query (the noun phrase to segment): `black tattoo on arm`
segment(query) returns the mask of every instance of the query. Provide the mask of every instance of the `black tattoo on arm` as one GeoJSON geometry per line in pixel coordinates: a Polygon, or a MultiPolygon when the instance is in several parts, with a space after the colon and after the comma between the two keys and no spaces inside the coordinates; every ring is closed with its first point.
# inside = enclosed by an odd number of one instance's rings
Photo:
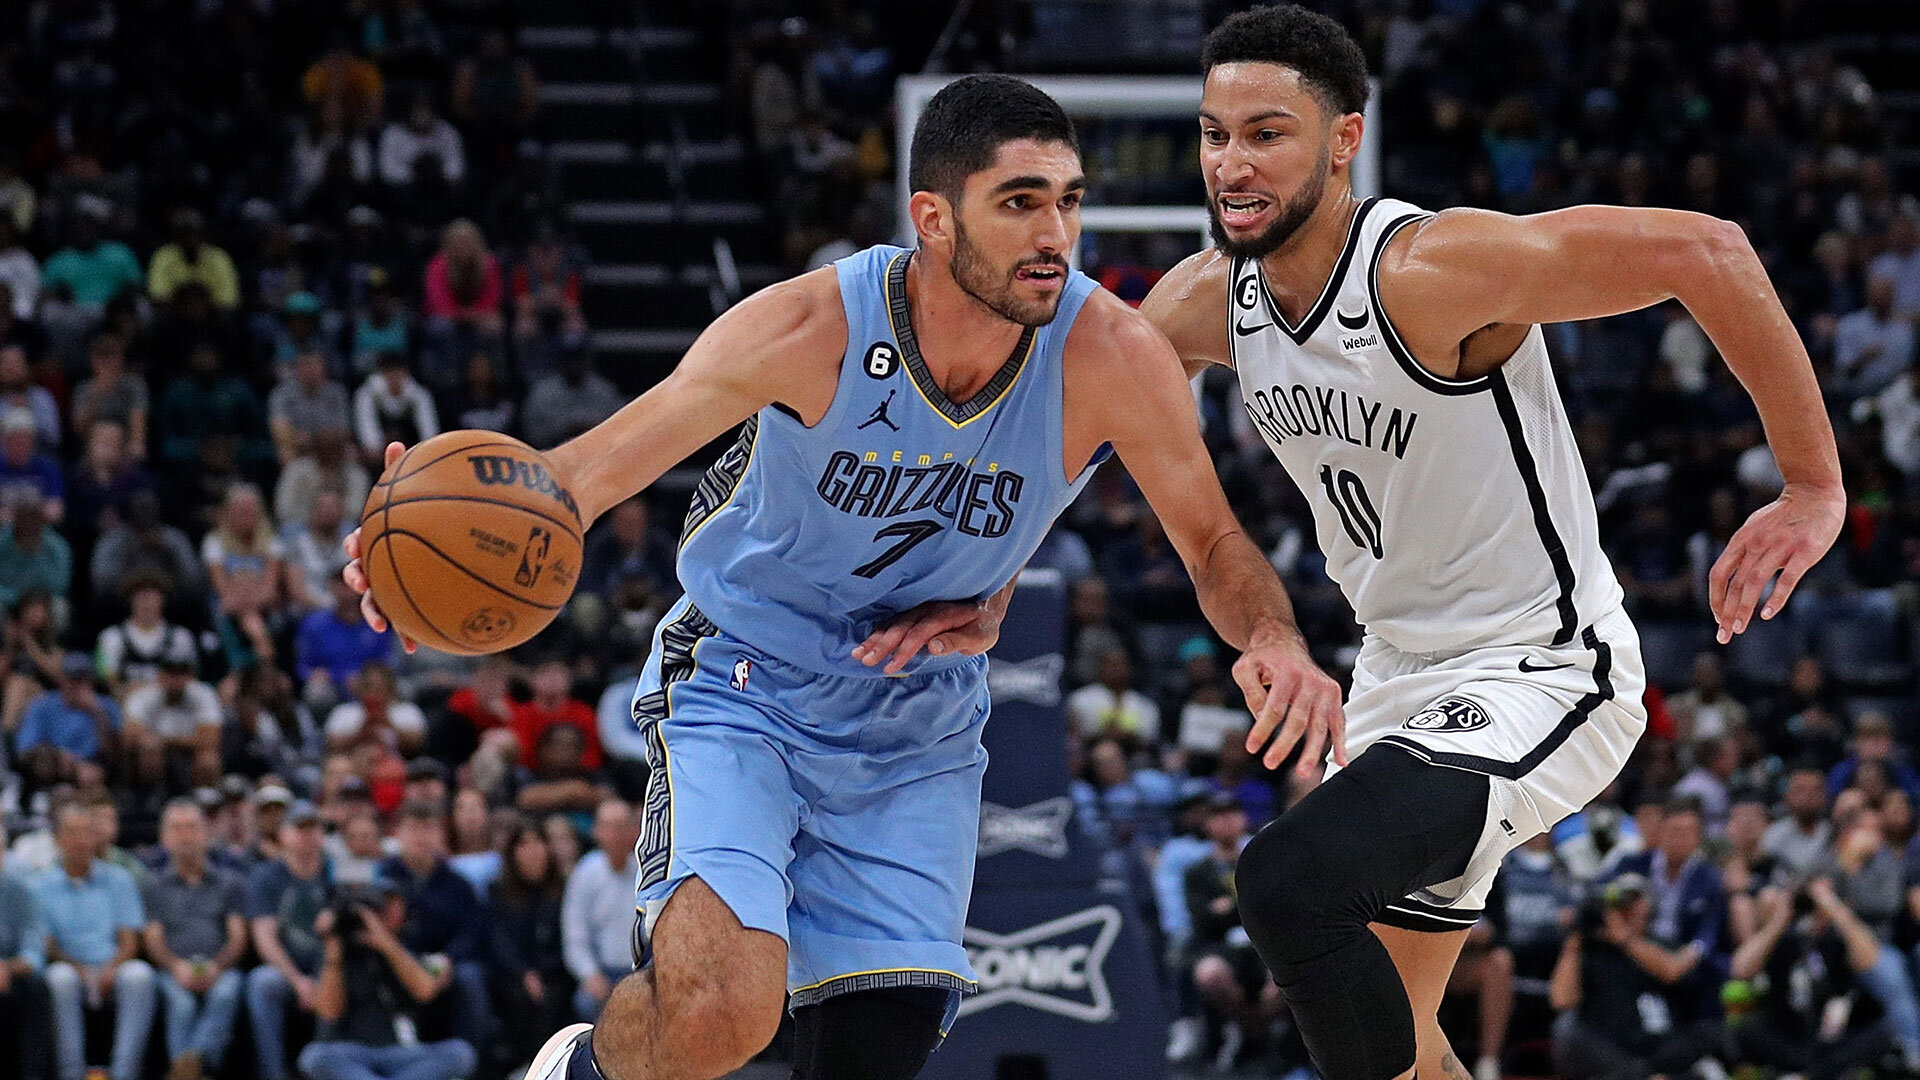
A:
{"type": "MultiPolygon", "coordinates": [[[[1455,1054],[1450,1050],[1443,1054],[1440,1063],[1440,1076],[1434,1080],[1473,1080],[1472,1075],[1463,1066],[1455,1054]]],[[[1416,1078],[1416,1080],[1424,1080],[1424,1078],[1416,1078]]]]}

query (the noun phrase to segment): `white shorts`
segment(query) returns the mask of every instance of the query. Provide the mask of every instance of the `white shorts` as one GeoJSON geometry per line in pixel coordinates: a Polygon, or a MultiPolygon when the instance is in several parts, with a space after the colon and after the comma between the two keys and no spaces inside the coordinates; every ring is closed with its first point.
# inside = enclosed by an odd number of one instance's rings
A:
{"type": "Polygon", "coordinates": [[[1485,774],[1491,779],[1485,829],[1464,874],[1395,902],[1380,921],[1415,930],[1447,931],[1468,928],[1479,919],[1498,868],[1509,851],[1585,806],[1614,780],[1645,730],[1645,670],[1637,633],[1623,610],[1616,609],[1584,629],[1567,645],[1498,645],[1455,654],[1411,654],[1370,636],[1360,650],[1345,712],[1349,761],[1376,744],[1394,746],[1433,764],[1485,774]]]}

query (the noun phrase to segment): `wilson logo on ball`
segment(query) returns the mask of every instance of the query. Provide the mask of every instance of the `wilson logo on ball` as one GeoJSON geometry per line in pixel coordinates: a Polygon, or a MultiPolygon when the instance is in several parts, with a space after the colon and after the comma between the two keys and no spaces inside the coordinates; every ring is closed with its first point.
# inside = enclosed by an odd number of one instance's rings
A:
{"type": "Polygon", "coordinates": [[[483,485],[516,485],[553,498],[562,504],[577,520],[579,515],[578,507],[570,492],[556,482],[543,466],[511,457],[498,455],[469,455],[467,459],[472,466],[476,480],[483,485]]]}

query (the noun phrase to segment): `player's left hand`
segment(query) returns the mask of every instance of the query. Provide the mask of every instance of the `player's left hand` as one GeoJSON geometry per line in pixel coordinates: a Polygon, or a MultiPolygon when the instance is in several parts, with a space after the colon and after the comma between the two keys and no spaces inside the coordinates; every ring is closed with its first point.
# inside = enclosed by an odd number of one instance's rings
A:
{"type": "Polygon", "coordinates": [[[923,649],[934,655],[960,654],[979,655],[989,650],[997,641],[1002,618],[983,603],[934,601],[919,605],[886,621],[853,650],[852,657],[869,667],[884,664],[884,672],[889,675],[897,674],[923,649]]]}
{"type": "Polygon", "coordinates": [[[1717,639],[1722,645],[1744,631],[1769,582],[1779,577],[1759,616],[1770,620],[1781,610],[1806,571],[1825,555],[1838,535],[1846,510],[1845,493],[1840,489],[1788,484],[1778,499],[1759,509],[1736,531],[1709,573],[1709,602],[1718,626],[1717,639]]]}
{"type": "Polygon", "coordinates": [[[1305,777],[1319,767],[1324,753],[1330,745],[1336,764],[1346,766],[1345,728],[1339,684],[1314,663],[1303,640],[1295,639],[1250,647],[1231,669],[1256,720],[1245,744],[1249,753],[1261,756],[1266,768],[1278,769],[1297,743],[1302,749],[1295,770],[1305,777]]]}

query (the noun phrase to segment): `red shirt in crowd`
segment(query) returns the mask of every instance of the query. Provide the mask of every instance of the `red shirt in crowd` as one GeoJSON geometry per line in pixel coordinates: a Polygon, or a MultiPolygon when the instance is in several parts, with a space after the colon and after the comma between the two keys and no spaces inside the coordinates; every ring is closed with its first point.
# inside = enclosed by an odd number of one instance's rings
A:
{"type": "Polygon", "coordinates": [[[541,735],[550,727],[557,724],[568,724],[580,730],[586,746],[581,762],[587,769],[598,769],[602,764],[602,753],[597,734],[597,718],[594,709],[582,701],[568,699],[555,711],[546,710],[536,701],[513,704],[510,725],[520,744],[520,764],[530,770],[536,767],[536,750],[541,735]]]}

